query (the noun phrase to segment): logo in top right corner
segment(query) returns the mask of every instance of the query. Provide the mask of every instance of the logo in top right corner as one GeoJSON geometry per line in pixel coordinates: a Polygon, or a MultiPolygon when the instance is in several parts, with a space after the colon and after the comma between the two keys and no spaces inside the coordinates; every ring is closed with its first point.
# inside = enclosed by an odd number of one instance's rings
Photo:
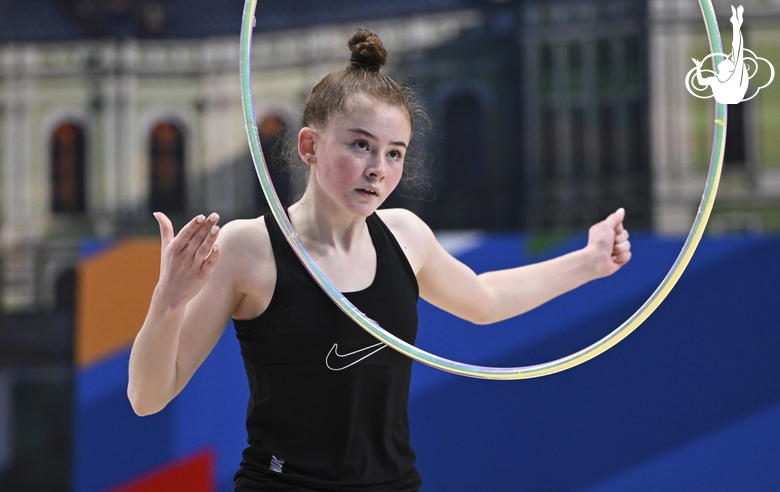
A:
{"type": "Polygon", "coordinates": [[[736,104],[754,98],[760,90],[766,87],[773,81],[775,72],[771,63],[745,47],[741,31],[744,10],[741,5],[736,9],[732,6],[732,15],[730,19],[733,29],[732,52],[727,55],[723,53],[712,53],[700,61],[693,58],[695,67],[688,72],[685,81],[687,90],[696,97],[706,99],[712,97],[720,104],[736,104]],[[763,85],[756,88],[752,94],[747,94],[750,80],[756,75],[764,63],[770,71],[769,80],[763,85]],[[702,68],[703,63],[709,59],[722,60],[717,63],[717,72],[702,68]],[[708,92],[709,87],[713,93],[706,95],[697,94],[708,92]]]}

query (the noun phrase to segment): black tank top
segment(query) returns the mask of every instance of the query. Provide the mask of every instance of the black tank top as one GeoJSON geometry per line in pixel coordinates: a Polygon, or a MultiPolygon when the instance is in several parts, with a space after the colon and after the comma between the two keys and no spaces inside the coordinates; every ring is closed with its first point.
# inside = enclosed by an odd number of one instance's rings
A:
{"type": "MultiPolygon", "coordinates": [[[[298,260],[273,218],[266,215],[265,220],[275,257],[277,278],[271,302],[265,312],[253,320],[234,322],[249,382],[250,396],[247,413],[248,446],[244,452],[240,470],[236,474],[237,490],[316,490],[339,491],[374,490],[415,491],[421,486],[421,479],[414,466],[415,456],[410,444],[407,408],[412,361],[381,343],[348,318],[322,291],[298,260]]],[[[375,279],[367,289],[344,294],[358,308],[388,331],[410,343],[415,343],[418,319],[416,306],[419,292],[416,279],[405,255],[387,226],[374,214],[366,219],[377,257],[375,279]]]]}

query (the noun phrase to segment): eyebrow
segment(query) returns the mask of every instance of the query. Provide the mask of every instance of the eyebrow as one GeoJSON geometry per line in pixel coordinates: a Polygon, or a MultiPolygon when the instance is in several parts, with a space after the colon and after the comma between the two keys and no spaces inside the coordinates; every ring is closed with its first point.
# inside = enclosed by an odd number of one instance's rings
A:
{"type": "MultiPolygon", "coordinates": [[[[360,128],[353,128],[348,130],[350,132],[361,134],[366,136],[375,140],[380,140],[376,136],[365,130],[360,128]]],[[[402,141],[397,141],[395,142],[390,142],[391,145],[400,146],[407,149],[407,144],[402,141]]]]}

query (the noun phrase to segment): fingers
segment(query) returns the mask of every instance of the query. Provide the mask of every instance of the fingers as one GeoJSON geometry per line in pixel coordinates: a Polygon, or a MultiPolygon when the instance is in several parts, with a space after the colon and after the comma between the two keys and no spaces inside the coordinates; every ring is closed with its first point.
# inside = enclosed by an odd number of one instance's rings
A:
{"type": "Polygon", "coordinates": [[[631,244],[629,240],[629,232],[623,227],[623,221],[625,218],[625,211],[622,207],[609,216],[604,221],[607,225],[614,233],[612,245],[611,257],[612,261],[619,265],[627,263],[631,258],[631,244]]]}
{"type": "Polygon", "coordinates": [[[216,222],[219,220],[219,214],[213,213],[207,218],[203,218],[196,222],[197,227],[192,232],[191,236],[184,247],[185,252],[190,255],[194,255],[195,261],[202,261],[207,256],[215,242],[219,227],[216,222]]]}
{"type": "Polygon", "coordinates": [[[632,254],[630,250],[612,256],[612,258],[613,262],[619,265],[623,265],[629,262],[632,256],[632,254]]]}
{"type": "Polygon", "coordinates": [[[200,228],[191,242],[190,247],[196,248],[194,255],[194,261],[201,265],[209,256],[215,252],[216,241],[220,229],[216,222],[219,218],[213,213],[201,228],[200,228]]]}
{"type": "MultiPolygon", "coordinates": [[[[195,265],[200,269],[203,265],[205,260],[211,256],[216,251],[215,247],[220,228],[217,224],[220,215],[212,213],[208,218],[201,214],[195,217],[181,229],[178,235],[174,236],[174,231],[171,221],[162,213],[158,212],[154,214],[160,225],[163,253],[167,252],[167,258],[178,258],[177,262],[181,265],[195,265]]],[[[216,261],[218,254],[209,261],[212,266],[216,261]]]]}
{"type": "Polygon", "coordinates": [[[174,233],[173,226],[170,220],[164,213],[160,212],[155,212],[153,215],[158,222],[160,229],[162,247],[163,251],[167,246],[172,241],[174,237],[174,233]]]}
{"type": "Polygon", "coordinates": [[[604,221],[609,227],[619,233],[622,229],[622,222],[625,217],[625,210],[621,207],[616,211],[609,215],[604,221]],[[617,229],[620,228],[620,230],[617,229]]]}
{"type": "Polygon", "coordinates": [[[626,241],[618,242],[614,245],[612,253],[614,257],[630,251],[631,247],[630,241],[626,241]]]}
{"type": "Polygon", "coordinates": [[[219,259],[221,253],[221,249],[218,244],[215,243],[212,247],[207,256],[204,260],[201,266],[201,274],[210,274],[219,259]]]}
{"type": "Polygon", "coordinates": [[[628,239],[629,235],[628,231],[624,230],[615,236],[615,240],[612,252],[612,260],[616,263],[621,265],[627,263],[630,259],[632,254],[631,251],[631,244],[628,239]]]}
{"type": "Polygon", "coordinates": [[[195,217],[181,229],[175,239],[178,241],[176,250],[182,250],[188,246],[197,233],[207,221],[206,217],[202,214],[195,217]]]}
{"type": "Polygon", "coordinates": [[[174,239],[175,245],[174,249],[177,251],[182,251],[186,248],[196,249],[207,235],[208,231],[214,226],[219,219],[219,215],[213,212],[208,218],[201,214],[194,218],[181,229],[174,239]]]}

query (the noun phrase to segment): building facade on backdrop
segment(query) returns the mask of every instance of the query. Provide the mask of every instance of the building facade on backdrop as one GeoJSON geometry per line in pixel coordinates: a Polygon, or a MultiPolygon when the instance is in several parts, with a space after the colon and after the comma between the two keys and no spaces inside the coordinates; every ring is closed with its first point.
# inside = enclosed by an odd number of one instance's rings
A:
{"type": "MultiPolygon", "coordinates": [[[[701,196],[709,155],[712,102],[695,100],[685,91],[683,80],[692,56],[703,57],[708,48],[696,2],[593,0],[589,1],[451,0],[439,2],[396,2],[392,8],[368,2],[304,2],[291,6],[260,6],[253,48],[253,86],[259,133],[281,198],[287,202],[301,192],[294,177],[282,169],[286,129],[297,130],[300,106],[311,86],[325,74],[345,65],[347,36],[359,25],[379,31],[391,54],[388,71],[416,85],[434,126],[418,143],[431,176],[429,185],[402,192],[391,203],[412,208],[437,229],[580,230],[620,205],[628,209],[631,226],[671,233],[687,232],[701,196]]],[[[150,211],[165,210],[179,224],[193,214],[215,210],[226,218],[254,216],[266,210],[248,152],[241,107],[238,65],[241,2],[115,1],[73,0],[41,3],[39,15],[26,17],[32,7],[4,6],[0,44],[0,248],[2,252],[2,303],[7,311],[56,307],[58,279],[73,269],[82,239],[157,233],[150,211]]],[[[780,197],[780,145],[774,108],[780,104],[780,89],[770,86],[754,101],[731,107],[726,169],[713,229],[776,228],[780,197]]],[[[746,44],[769,59],[780,51],[777,31],[778,2],[747,2],[745,29],[746,44]]],[[[727,16],[728,3],[717,1],[716,10],[727,16]]]]}
{"type": "MultiPolygon", "coordinates": [[[[434,228],[580,232],[621,205],[628,210],[628,227],[678,235],[688,232],[699,205],[709,162],[715,102],[695,99],[684,88],[685,73],[709,51],[696,0],[398,0],[394,2],[301,0],[294,2],[259,2],[253,49],[253,92],[258,131],[279,197],[288,204],[302,192],[301,179],[286,166],[289,135],[298,131],[300,109],[311,87],[326,74],[347,65],[347,39],[357,26],[378,31],[391,54],[387,71],[416,88],[434,126],[412,142],[430,174],[430,182],[396,192],[387,205],[412,208],[434,228]]],[[[256,216],[267,211],[248,150],[240,93],[239,36],[243,0],[42,0],[35,2],[0,2],[0,489],[12,483],[14,454],[12,427],[15,394],[26,401],[19,408],[68,408],[76,265],[92,244],[129,236],[158,235],[151,211],[165,211],[178,227],[195,214],[218,211],[225,220],[256,216]],[[19,362],[35,366],[26,379],[52,385],[41,401],[26,396],[10,367],[19,362]]],[[[750,101],[729,107],[726,163],[710,231],[780,231],[780,83],[776,82],[750,101]]],[[[780,68],[780,0],[745,0],[745,45],[780,68]]],[[[67,468],[68,445],[59,437],[68,424],[51,420],[49,426],[58,446],[48,458],[30,451],[31,469],[67,468]]],[[[729,2],[715,0],[726,51],[730,45],[729,2]]],[[[29,428],[36,436],[47,433],[30,417],[29,428]]],[[[60,490],[52,483],[41,483],[40,490],[60,490]]]]}

